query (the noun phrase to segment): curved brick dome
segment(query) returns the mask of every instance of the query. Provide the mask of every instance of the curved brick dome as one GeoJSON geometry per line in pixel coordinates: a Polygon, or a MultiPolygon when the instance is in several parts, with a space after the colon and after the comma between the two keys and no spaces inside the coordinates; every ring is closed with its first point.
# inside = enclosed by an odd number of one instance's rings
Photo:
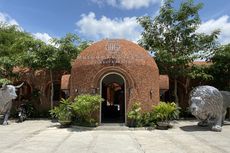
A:
{"type": "Polygon", "coordinates": [[[77,60],[73,63],[73,67],[74,67],[80,64],[80,65],[97,64],[105,64],[110,65],[109,64],[113,65],[118,64],[129,64],[142,65],[146,65],[156,68],[154,69],[158,69],[156,64],[153,58],[149,55],[147,51],[138,45],[130,41],[129,41],[122,39],[116,39],[108,40],[110,39],[105,39],[103,40],[95,43],[90,46],[83,51],[81,53],[77,60]]]}
{"type": "MultiPolygon", "coordinates": [[[[127,112],[134,102],[138,101],[142,103],[142,107],[144,111],[150,110],[155,103],[156,105],[159,101],[159,73],[158,68],[153,58],[149,55],[147,51],[138,45],[132,42],[122,39],[106,39],[95,43],[90,46],[83,51],[74,62],[72,66],[70,81],[70,95],[74,97],[77,95],[85,93],[94,93],[101,94],[103,89],[102,84],[104,78],[111,74],[115,74],[112,76],[120,75],[124,79],[125,97],[125,112],[127,112]]],[[[112,80],[116,82],[118,80],[112,80]]]]}

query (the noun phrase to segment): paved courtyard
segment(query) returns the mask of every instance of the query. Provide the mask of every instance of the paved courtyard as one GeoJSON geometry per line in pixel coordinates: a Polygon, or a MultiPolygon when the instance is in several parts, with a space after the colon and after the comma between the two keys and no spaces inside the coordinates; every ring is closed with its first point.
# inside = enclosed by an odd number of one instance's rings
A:
{"type": "Polygon", "coordinates": [[[152,153],[203,153],[230,153],[230,124],[229,122],[223,127],[223,131],[219,133],[210,131],[206,128],[196,127],[196,121],[181,121],[174,123],[174,128],[169,130],[154,130],[150,131],[141,129],[137,130],[131,130],[127,128],[119,128],[101,127],[93,130],[87,129],[80,129],[76,127],[70,128],[58,128],[58,123],[53,123],[48,120],[29,120],[22,123],[17,123],[11,122],[11,124],[7,126],[0,125],[0,152],[3,153],[152,153]]]}

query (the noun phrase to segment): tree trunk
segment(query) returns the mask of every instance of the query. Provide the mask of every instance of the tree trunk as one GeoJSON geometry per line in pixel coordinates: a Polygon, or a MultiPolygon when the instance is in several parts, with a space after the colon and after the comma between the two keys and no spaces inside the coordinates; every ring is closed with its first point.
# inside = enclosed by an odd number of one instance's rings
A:
{"type": "Polygon", "coordinates": [[[190,78],[186,77],[185,89],[185,93],[188,94],[188,90],[190,83],[190,78]]]}
{"type": "Polygon", "coordinates": [[[53,96],[54,92],[53,85],[53,79],[52,70],[50,70],[51,86],[51,90],[50,99],[51,105],[51,109],[53,109],[53,96]]]}
{"type": "Polygon", "coordinates": [[[177,79],[174,79],[174,92],[175,102],[178,107],[179,103],[177,92],[178,86],[177,88],[178,83],[177,85],[177,79]]]}

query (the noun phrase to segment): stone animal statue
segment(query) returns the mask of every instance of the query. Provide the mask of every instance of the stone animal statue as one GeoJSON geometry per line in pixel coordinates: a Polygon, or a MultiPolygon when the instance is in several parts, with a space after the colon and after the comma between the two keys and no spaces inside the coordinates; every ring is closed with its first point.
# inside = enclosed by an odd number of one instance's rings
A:
{"type": "Polygon", "coordinates": [[[212,123],[212,130],[214,131],[221,132],[222,128],[222,124],[223,102],[223,97],[220,91],[217,89],[211,86],[198,86],[191,91],[189,100],[191,113],[200,121],[198,124],[200,126],[206,126],[212,123]]]}
{"type": "Polygon", "coordinates": [[[225,117],[227,112],[227,108],[230,107],[230,92],[228,91],[220,91],[223,97],[223,108],[222,115],[223,113],[222,123],[224,123],[225,117]]]}
{"type": "Polygon", "coordinates": [[[1,89],[0,87],[0,114],[3,114],[4,116],[4,118],[3,125],[7,125],[8,124],[7,120],[8,122],[8,117],[9,117],[12,104],[12,100],[17,98],[16,90],[21,87],[24,83],[21,84],[17,86],[9,85],[3,85],[1,89]]]}

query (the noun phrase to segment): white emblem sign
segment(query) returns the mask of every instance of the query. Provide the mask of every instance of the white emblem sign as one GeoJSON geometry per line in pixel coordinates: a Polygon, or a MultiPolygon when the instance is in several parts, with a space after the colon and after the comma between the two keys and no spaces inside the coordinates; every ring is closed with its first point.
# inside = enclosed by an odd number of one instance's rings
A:
{"type": "Polygon", "coordinates": [[[107,41],[107,45],[105,46],[106,50],[110,51],[111,52],[116,52],[120,50],[120,46],[117,40],[112,39],[108,39],[107,41]]]}

